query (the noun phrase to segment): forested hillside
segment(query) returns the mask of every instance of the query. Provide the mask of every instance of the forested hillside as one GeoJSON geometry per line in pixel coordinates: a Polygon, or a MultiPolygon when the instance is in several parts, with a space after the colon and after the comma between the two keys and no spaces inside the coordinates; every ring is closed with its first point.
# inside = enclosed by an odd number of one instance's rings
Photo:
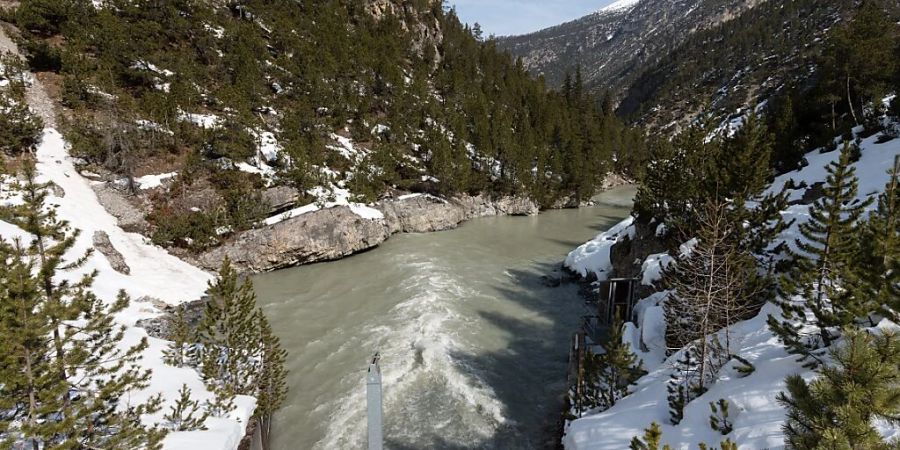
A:
{"type": "MultiPolygon", "coordinates": [[[[900,11],[894,2],[843,0],[802,0],[731,3],[713,2],[663,2],[644,0],[626,10],[592,15],[576,21],[526,36],[500,39],[500,45],[525,62],[526,67],[537,73],[548,71],[548,78],[562,80],[562,75],[551,75],[552,71],[573,71],[580,61],[589,88],[597,92],[608,91],[615,102],[618,114],[627,121],[643,125],[650,134],[674,135],[702,114],[712,114],[717,121],[727,122],[743,115],[748,109],[768,105],[783,115],[797,114],[797,122],[808,126],[819,121],[823,104],[829,115],[833,103],[836,116],[850,112],[848,103],[828,100],[832,96],[843,97],[828,66],[834,29],[847,22],[863,4],[872,4],[885,12],[872,27],[883,27],[882,21],[899,19],[900,11]],[[792,105],[785,106],[785,93],[793,94],[792,105]]],[[[885,53],[875,54],[864,45],[850,54],[841,55],[841,59],[853,59],[856,67],[866,64],[888,67],[893,64],[885,53]]],[[[863,79],[881,80],[885,76],[869,72],[863,79]]],[[[885,39],[897,31],[889,30],[885,39]]]]}
{"type": "Polygon", "coordinates": [[[215,244],[232,232],[253,227],[271,211],[262,191],[280,186],[294,193],[288,203],[301,204],[340,198],[368,203],[394,190],[447,194],[484,192],[528,196],[547,206],[562,198],[588,198],[610,170],[627,171],[625,152],[640,140],[580,87],[565,95],[550,91],[511,59],[461,25],[454,12],[434,1],[254,1],[221,3],[201,1],[155,2],[64,0],[26,0],[2,15],[17,28],[31,68],[47,81],[63,106],[64,129],[84,170],[106,179],[124,177],[124,187],[141,196],[134,203],[148,213],[152,236],[160,243],[201,248],[215,244]],[[153,196],[142,190],[158,186],[163,179],[170,189],[153,196]]]}
{"type": "MultiPolygon", "coordinates": [[[[584,358],[585,375],[573,393],[564,443],[567,449],[658,448],[668,442],[674,448],[783,448],[806,450],[827,448],[896,449],[900,433],[895,418],[900,410],[900,309],[898,193],[900,189],[900,114],[898,110],[900,32],[895,13],[896,3],[868,1],[851,6],[810,37],[821,42],[788,53],[795,56],[810,50],[806,64],[792,71],[791,65],[755,67],[747,88],[767,92],[751,80],[805,80],[784,84],[760,101],[761,107],[744,109],[723,124],[709,104],[673,137],[653,141],[630,218],[570,253],[565,265],[580,275],[600,279],[632,276],[638,281],[637,301],[611,342],[591,348],[584,358]]],[[[798,28],[778,14],[796,15],[787,1],[778,3],[781,14],[760,5],[732,23],[748,20],[744,30],[780,30],[784,35],[798,28]]],[[[708,57],[695,54],[692,65],[714,67],[715,51],[706,46],[708,57]]],[[[751,53],[753,40],[713,41],[751,53]]],[[[686,99],[692,91],[676,84],[669,89],[686,99]]]]}

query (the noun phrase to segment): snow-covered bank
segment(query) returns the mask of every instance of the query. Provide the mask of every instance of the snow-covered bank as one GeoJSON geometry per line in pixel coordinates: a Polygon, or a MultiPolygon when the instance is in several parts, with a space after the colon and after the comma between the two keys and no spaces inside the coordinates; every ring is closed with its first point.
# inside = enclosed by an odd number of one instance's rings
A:
{"type": "MultiPolygon", "coordinates": [[[[785,376],[799,374],[809,381],[817,374],[799,364],[765,323],[768,315],[780,316],[780,309],[773,303],[766,304],[758,316],[730,327],[730,339],[736,354],[746,359],[755,366],[755,371],[747,376],[738,372],[734,360],[725,366],[709,389],[686,406],[680,425],[671,425],[666,388],[680,351],[666,359],[664,341],[665,323],[659,303],[666,293],[656,293],[639,301],[636,307],[638,324],[626,324],[625,338],[650,373],[639,380],[632,393],[607,410],[578,419],[570,423],[563,441],[568,450],[628,449],[630,439],[641,434],[653,421],[661,425],[663,441],[675,449],[695,449],[700,442],[715,445],[727,437],[741,448],[785,448],[782,428],[787,410],[776,401],[776,396],[785,389],[785,376]],[[734,429],[726,436],[709,426],[710,403],[726,398],[731,404],[730,416],[734,429]]],[[[900,151],[900,138],[878,143],[888,138],[880,133],[861,140],[859,161],[853,163],[859,180],[859,199],[879,194],[889,179],[887,171],[900,151]]],[[[635,223],[627,220],[570,253],[565,265],[582,276],[604,278],[615,269],[611,257],[615,245],[636,234],[635,223]]],[[[808,163],[803,169],[780,176],[773,182],[773,191],[793,179],[790,199],[799,203],[809,189],[826,180],[825,166],[838,158],[840,151],[813,151],[806,156],[808,163]]],[[[795,239],[800,238],[799,225],[809,219],[810,205],[797,203],[781,212],[785,219],[797,221],[780,236],[773,245],[784,243],[795,249],[795,239]]],[[[652,285],[659,279],[662,267],[672,263],[671,255],[655,254],[638,261],[641,268],[639,276],[643,285],[652,285]]],[[[900,437],[900,427],[880,424],[877,429],[888,439],[900,437]]],[[[898,325],[885,320],[875,328],[897,330],[898,325]]]]}
{"type": "MultiPolygon", "coordinates": [[[[72,253],[80,254],[94,247],[92,237],[95,231],[107,232],[112,244],[122,255],[130,268],[130,274],[123,274],[113,270],[105,256],[95,251],[81,268],[61,275],[72,281],[94,270],[97,274],[93,290],[99,298],[109,303],[114,301],[119,291],[123,289],[134,299],[129,308],[117,317],[118,321],[128,327],[124,340],[120,344],[123,348],[133,345],[148,334],[142,329],[134,326],[138,320],[153,317],[160,313],[149,300],[157,299],[172,306],[199,298],[204,293],[209,274],[178,259],[161,248],[149,244],[143,236],[122,231],[117,222],[100,204],[88,181],[77,173],[67,153],[67,144],[55,129],[47,128],[36,153],[39,181],[53,183],[62,190],[49,196],[48,203],[55,206],[59,217],[81,232],[72,253]]],[[[150,384],[144,391],[131,394],[130,399],[140,403],[156,393],[163,393],[165,400],[163,408],[156,416],[144,418],[147,423],[160,422],[177,398],[178,389],[186,383],[197,400],[212,398],[195,370],[168,366],[162,363],[162,353],[168,342],[159,339],[149,338],[149,348],[144,352],[141,362],[143,366],[154,370],[150,384]]],[[[238,408],[226,418],[210,418],[206,423],[208,431],[171,432],[164,442],[164,448],[174,450],[203,448],[230,450],[236,448],[244,434],[245,427],[253,411],[255,400],[251,397],[238,397],[237,402],[238,408]]],[[[28,235],[22,230],[5,222],[0,222],[0,234],[5,240],[17,237],[28,239],[28,235]]]]}

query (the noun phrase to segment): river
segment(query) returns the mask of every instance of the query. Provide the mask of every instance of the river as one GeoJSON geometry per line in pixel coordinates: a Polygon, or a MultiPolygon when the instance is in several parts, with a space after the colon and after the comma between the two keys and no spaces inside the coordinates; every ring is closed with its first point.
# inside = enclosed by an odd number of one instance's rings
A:
{"type": "Polygon", "coordinates": [[[284,408],[275,417],[273,450],[358,449],[366,446],[365,371],[369,357],[380,351],[384,377],[385,447],[390,449],[459,448],[526,449],[553,446],[553,434],[560,411],[570,338],[586,309],[575,282],[552,287],[544,277],[559,277],[560,263],[568,252],[629,214],[634,188],[622,187],[598,195],[596,207],[545,212],[535,217],[494,217],[473,220],[450,232],[396,235],[376,249],[335,262],[299,267],[256,276],[254,280],[259,300],[288,353],[290,391],[284,408]]]}

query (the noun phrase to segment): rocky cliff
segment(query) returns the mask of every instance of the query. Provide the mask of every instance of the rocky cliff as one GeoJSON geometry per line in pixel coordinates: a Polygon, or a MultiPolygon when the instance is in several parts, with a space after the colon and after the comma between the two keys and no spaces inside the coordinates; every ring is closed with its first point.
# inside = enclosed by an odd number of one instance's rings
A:
{"type": "Polygon", "coordinates": [[[265,227],[242,232],[221,246],[192,258],[194,263],[209,270],[216,270],[226,256],[241,270],[251,272],[264,272],[297,265],[334,260],[375,247],[397,232],[427,232],[451,229],[471,218],[498,215],[535,215],[540,211],[535,201],[515,197],[459,196],[446,200],[427,195],[415,195],[380,202],[374,207],[383,213],[382,219],[366,219],[356,214],[346,205],[311,212],[265,227]]]}

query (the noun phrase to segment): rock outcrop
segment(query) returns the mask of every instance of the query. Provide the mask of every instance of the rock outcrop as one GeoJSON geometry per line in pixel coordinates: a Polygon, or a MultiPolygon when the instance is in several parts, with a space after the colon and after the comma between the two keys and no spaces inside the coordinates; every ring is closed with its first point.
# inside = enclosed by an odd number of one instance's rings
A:
{"type": "Polygon", "coordinates": [[[375,246],[386,240],[389,234],[382,221],[365,219],[355,214],[349,207],[340,206],[312,212],[272,225],[239,233],[230,241],[199,256],[196,263],[209,270],[217,270],[226,256],[240,269],[252,272],[260,272],[315,262],[335,260],[375,246]]]}
{"type": "Polygon", "coordinates": [[[448,230],[471,218],[498,215],[533,215],[539,212],[539,206],[531,200],[514,197],[489,198],[483,195],[459,197],[446,200],[428,195],[417,195],[379,202],[374,207],[383,213],[383,219],[366,219],[359,216],[345,205],[311,212],[262,228],[242,232],[221,246],[200,255],[192,262],[208,270],[216,270],[227,256],[241,270],[251,272],[264,272],[297,265],[334,260],[375,247],[396,233],[425,232],[448,230]]]}
{"type": "Polygon", "coordinates": [[[144,213],[128,201],[124,194],[108,183],[93,183],[92,187],[99,201],[110,214],[117,218],[120,228],[128,232],[144,233],[149,229],[149,225],[144,217],[144,213]]]}
{"type": "Polygon", "coordinates": [[[123,256],[112,244],[107,233],[103,231],[95,231],[92,237],[94,248],[106,257],[112,268],[118,272],[125,274],[130,274],[130,269],[123,256]]]}

